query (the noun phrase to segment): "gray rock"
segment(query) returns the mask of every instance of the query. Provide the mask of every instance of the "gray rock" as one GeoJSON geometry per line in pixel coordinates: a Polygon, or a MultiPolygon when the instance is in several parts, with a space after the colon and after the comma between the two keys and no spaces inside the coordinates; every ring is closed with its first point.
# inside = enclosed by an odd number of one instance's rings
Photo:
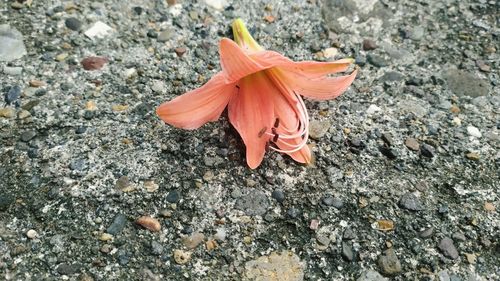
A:
{"type": "Polygon", "coordinates": [[[405,209],[413,211],[419,211],[423,209],[423,207],[420,201],[414,194],[409,192],[409,193],[404,194],[400,199],[399,202],[399,206],[405,209]]]}
{"type": "Polygon", "coordinates": [[[153,240],[151,243],[151,250],[153,254],[158,256],[162,254],[164,250],[163,246],[158,242],[153,240]]]}
{"type": "Polygon", "coordinates": [[[166,197],[167,202],[171,203],[175,203],[179,202],[180,198],[180,194],[179,191],[175,190],[173,190],[169,192],[166,197]]]}
{"type": "Polygon", "coordinates": [[[342,254],[341,254],[343,258],[347,261],[353,261],[354,257],[354,253],[351,244],[347,242],[342,242],[342,254]]]}
{"type": "Polygon", "coordinates": [[[65,20],[65,24],[67,28],[72,29],[70,30],[78,31],[80,30],[82,26],[82,22],[76,18],[74,17],[70,17],[65,20]]]}
{"type": "Polygon", "coordinates": [[[6,93],[5,96],[5,102],[8,104],[10,104],[14,102],[20,98],[21,94],[21,90],[20,86],[16,85],[15,85],[11,87],[10,88],[6,93]]]}
{"type": "Polygon", "coordinates": [[[267,210],[269,206],[269,201],[265,193],[261,191],[255,190],[250,190],[249,192],[238,199],[235,204],[235,208],[244,211],[248,215],[264,215],[267,210]]]}
{"type": "Polygon", "coordinates": [[[368,62],[374,66],[379,67],[384,67],[389,65],[388,61],[384,58],[381,56],[373,54],[368,54],[367,59],[368,62]]]}
{"type": "Polygon", "coordinates": [[[35,137],[36,137],[37,133],[36,131],[31,131],[31,130],[29,131],[23,131],[25,132],[21,133],[21,135],[20,137],[23,142],[27,142],[31,140],[35,137]]]}
{"type": "Polygon", "coordinates": [[[458,96],[466,96],[475,97],[487,95],[490,90],[490,86],[488,82],[474,75],[464,71],[455,69],[450,69],[444,73],[443,77],[446,81],[449,88],[452,92],[458,96]]]}
{"type": "Polygon", "coordinates": [[[59,274],[64,275],[72,275],[80,272],[82,266],[81,265],[76,263],[74,264],[63,263],[59,265],[58,265],[56,270],[59,274]]]}
{"type": "Polygon", "coordinates": [[[271,196],[279,203],[283,203],[285,199],[285,195],[283,191],[279,189],[277,189],[273,191],[271,196]]]}
{"type": "Polygon", "coordinates": [[[392,248],[385,250],[384,254],[379,256],[378,260],[378,264],[381,270],[384,275],[396,275],[400,273],[402,269],[400,262],[396,254],[392,248]]]}
{"type": "Polygon", "coordinates": [[[454,244],[452,239],[448,237],[446,237],[442,239],[439,244],[438,247],[445,256],[452,259],[457,259],[459,256],[458,252],[454,244]]]}
{"type": "Polygon", "coordinates": [[[4,66],[3,70],[4,74],[9,75],[15,76],[20,75],[22,74],[23,68],[24,67],[16,67],[4,66]]]}
{"type": "Polygon", "coordinates": [[[27,52],[25,46],[23,42],[23,35],[16,29],[6,24],[2,24],[0,27],[0,61],[4,61],[8,62],[23,57],[27,52]]]}
{"type": "Polygon", "coordinates": [[[430,145],[424,143],[420,146],[420,150],[422,155],[429,158],[433,158],[435,156],[436,152],[435,153],[435,148],[430,145]]]}
{"type": "Polygon", "coordinates": [[[379,273],[377,271],[371,270],[366,270],[368,271],[364,271],[356,280],[357,281],[388,281],[389,279],[384,277],[379,273]]]}
{"type": "Polygon", "coordinates": [[[117,214],[114,219],[112,223],[106,230],[106,232],[110,234],[115,235],[121,232],[124,228],[127,222],[127,218],[125,215],[121,214],[117,214]]]}

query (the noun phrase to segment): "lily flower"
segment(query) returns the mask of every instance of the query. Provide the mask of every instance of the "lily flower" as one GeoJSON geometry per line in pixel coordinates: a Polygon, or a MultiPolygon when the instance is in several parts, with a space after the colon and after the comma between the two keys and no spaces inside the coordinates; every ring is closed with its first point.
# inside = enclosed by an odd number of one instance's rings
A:
{"type": "Polygon", "coordinates": [[[208,122],[217,120],[227,105],[229,120],[241,136],[246,148],[246,158],[248,166],[253,169],[259,166],[263,159],[267,148],[287,154],[296,161],[302,163],[310,163],[312,159],[311,151],[307,143],[309,131],[309,116],[303,100],[301,96],[317,100],[333,99],[345,91],[354,80],[357,70],[348,75],[333,77],[327,75],[346,71],[353,62],[353,59],[344,59],[332,62],[319,62],[311,61],[295,62],[274,51],[264,50],[251,36],[241,19],[236,19],[232,24],[235,41],[225,38],[221,39],[219,47],[221,70],[204,85],[160,105],[156,112],[163,121],[176,127],[187,129],[195,129],[208,122]]]}

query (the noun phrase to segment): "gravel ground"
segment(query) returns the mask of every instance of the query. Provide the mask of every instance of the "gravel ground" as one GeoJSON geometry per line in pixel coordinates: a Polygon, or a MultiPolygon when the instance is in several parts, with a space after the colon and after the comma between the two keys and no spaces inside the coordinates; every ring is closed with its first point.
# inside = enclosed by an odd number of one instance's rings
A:
{"type": "Polygon", "coordinates": [[[240,0],[158,1],[133,0],[127,1],[14,1],[0,0],[0,279],[9,280],[478,280],[500,280],[499,207],[499,113],[500,103],[498,1],[480,0],[404,0],[244,1],[240,0]],[[230,22],[240,16],[262,46],[282,53],[295,60],[329,60],[353,56],[361,69],[352,87],[338,99],[326,102],[305,101],[312,119],[311,138],[316,163],[307,168],[278,153],[268,153],[262,165],[256,170],[247,169],[242,142],[225,117],[192,132],[164,125],[153,112],[161,103],[205,83],[219,68],[217,48],[219,38],[231,37],[230,22]]]}

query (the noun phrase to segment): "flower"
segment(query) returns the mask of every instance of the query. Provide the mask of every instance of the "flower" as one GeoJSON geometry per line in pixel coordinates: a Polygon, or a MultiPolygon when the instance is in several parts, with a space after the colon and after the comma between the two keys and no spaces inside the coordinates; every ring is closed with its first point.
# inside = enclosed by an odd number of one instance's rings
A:
{"type": "Polygon", "coordinates": [[[317,62],[313,61],[295,62],[276,52],[265,50],[252,38],[241,19],[236,19],[232,25],[235,41],[225,38],[221,39],[219,47],[221,70],[204,85],[160,105],[157,109],[158,116],[165,122],[176,127],[187,129],[195,129],[210,121],[216,121],[228,105],[229,121],[240,134],[246,147],[246,158],[248,166],[253,169],[259,166],[268,147],[279,152],[287,154],[300,163],[310,163],[312,158],[310,149],[307,145],[309,129],[309,116],[301,95],[310,99],[323,100],[335,98],[347,89],[355,78],[357,70],[346,76],[330,77],[329,74],[346,71],[352,63],[353,59],[344,59],[332,62],[317,62]]]}

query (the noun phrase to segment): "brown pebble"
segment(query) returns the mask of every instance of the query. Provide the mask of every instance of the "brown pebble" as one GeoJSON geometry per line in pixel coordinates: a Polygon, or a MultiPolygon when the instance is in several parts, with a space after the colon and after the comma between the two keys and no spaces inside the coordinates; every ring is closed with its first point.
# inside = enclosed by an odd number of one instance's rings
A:
{"type": "Polygon", "coordinates": [[[486,211],[490,211],[491,212],[495,211],[496,208],[495,207],[492,203],[488,202],[485,202],[484,204],[484,208],[486,211]]]}
{"type": "Polygon", "coordinates": [[[451,112],[456,114],[459,113],[461,112],[459,111],[461,111],[459,107],[455,105],[452,105],[450,109],[451,112]]]}
{"type": "Polygon", "coordinates": [[[413,138],[408,138],[405,140],[405,144],[410,150],[417,151],[420,149],[420,146],[417,140],[413,138]]]}
{"type": "Polygon", "coordinates": [[[37,80],[31,80],[30,82],[29,80],[29,85],[32,87],[38,88],[39,87],[45,86],[45,82],[37,80]]]}
{"type": "Polygon", "coordinates": [[[15,113],[15,110],[11,108],[7,108],[9,107],[5,108],[0,108],[0,117],[9,118],[10,118],[14,117],[15,113]]]}
{"type": "Polygon", "coordinates": [[[383,231],[390,231],[394,229],[394,222],[391,220],[378,220],[377,222],[378,226],[378,230],[383,231]]]}
{"type": "Polygon", "coordinates": [[[81,63],[84,69],[90,71],[94,70],[98,70],[102,68],[108,61],[108,59],[103,57],[99,57],[91,56],[93,57],[88,57],[82,60],[81,63]]]}
{"type": "Polygon", "coordinates": [[[147,229],[155,232],[159,232],[161,229],[161,225],[159,221],[158,220],[148,216],[143,216],[139,218],[136,221],[137,224],[147,229]]]}
{"type": "Polygon", "coordinates": [[[204,234],[199,232],[197,232],[195,233],[182,239],[183,244],[189,249],[193,249],[197,247],[205,238],[204,234]]]}
{"type": "Polygon", "coordinates": [[[187,51],[186,47],[176,47],[178,48],[174,48],[176,49],[174,50],[178,57],[182,57],[186,52],[187,51]]]}
{"type": "Polygon", "coordinates": [[[191,254],[192,253],[181,250],[175,250],[174,253],[174,259],[177,264],[184,264],[188,263],[191,258],[191,254]]]}
{"type": "Polygon", "coordinates": [[[268,15],[263,18],[269,23],[273,23],[275,21],[275,17],[271,15],[268,15]]]}
{"type": "Polygon", "coordinates": [[[370,39],[364,39],[362,45],[363,50],[367,51],[376,49],[377,47],[376,42],[370,39]]]}
{"type": "Polygon", "coordinates": [[[310,228],[312,230],[317,230],[319,226],[319,222],[320,224],[319,220],[315,219],[312,219],[310,223],[309,229],[310,228]]]}
{"type": "Polygon", "coordinates": [[[208,240],[206,243],[206,247],[207,251],[211,251],[215,249],[216,247],[217,249],[217,242],[214,240],[208,240]]]}
{"type": "Polygon", "coordinates": [[[471,152],[466,154],[466,158],[470,160],[477,161],[480,159],[480,154],[475,152],[471,152]]]}
{"type": "Polygon", "coordinates": [[[491,71],[491,67],[484,62],[484,61],[479,60],[475,62],[477,63],[476,64],[481,71],[485,72],[489,72],[491,71]]]}

